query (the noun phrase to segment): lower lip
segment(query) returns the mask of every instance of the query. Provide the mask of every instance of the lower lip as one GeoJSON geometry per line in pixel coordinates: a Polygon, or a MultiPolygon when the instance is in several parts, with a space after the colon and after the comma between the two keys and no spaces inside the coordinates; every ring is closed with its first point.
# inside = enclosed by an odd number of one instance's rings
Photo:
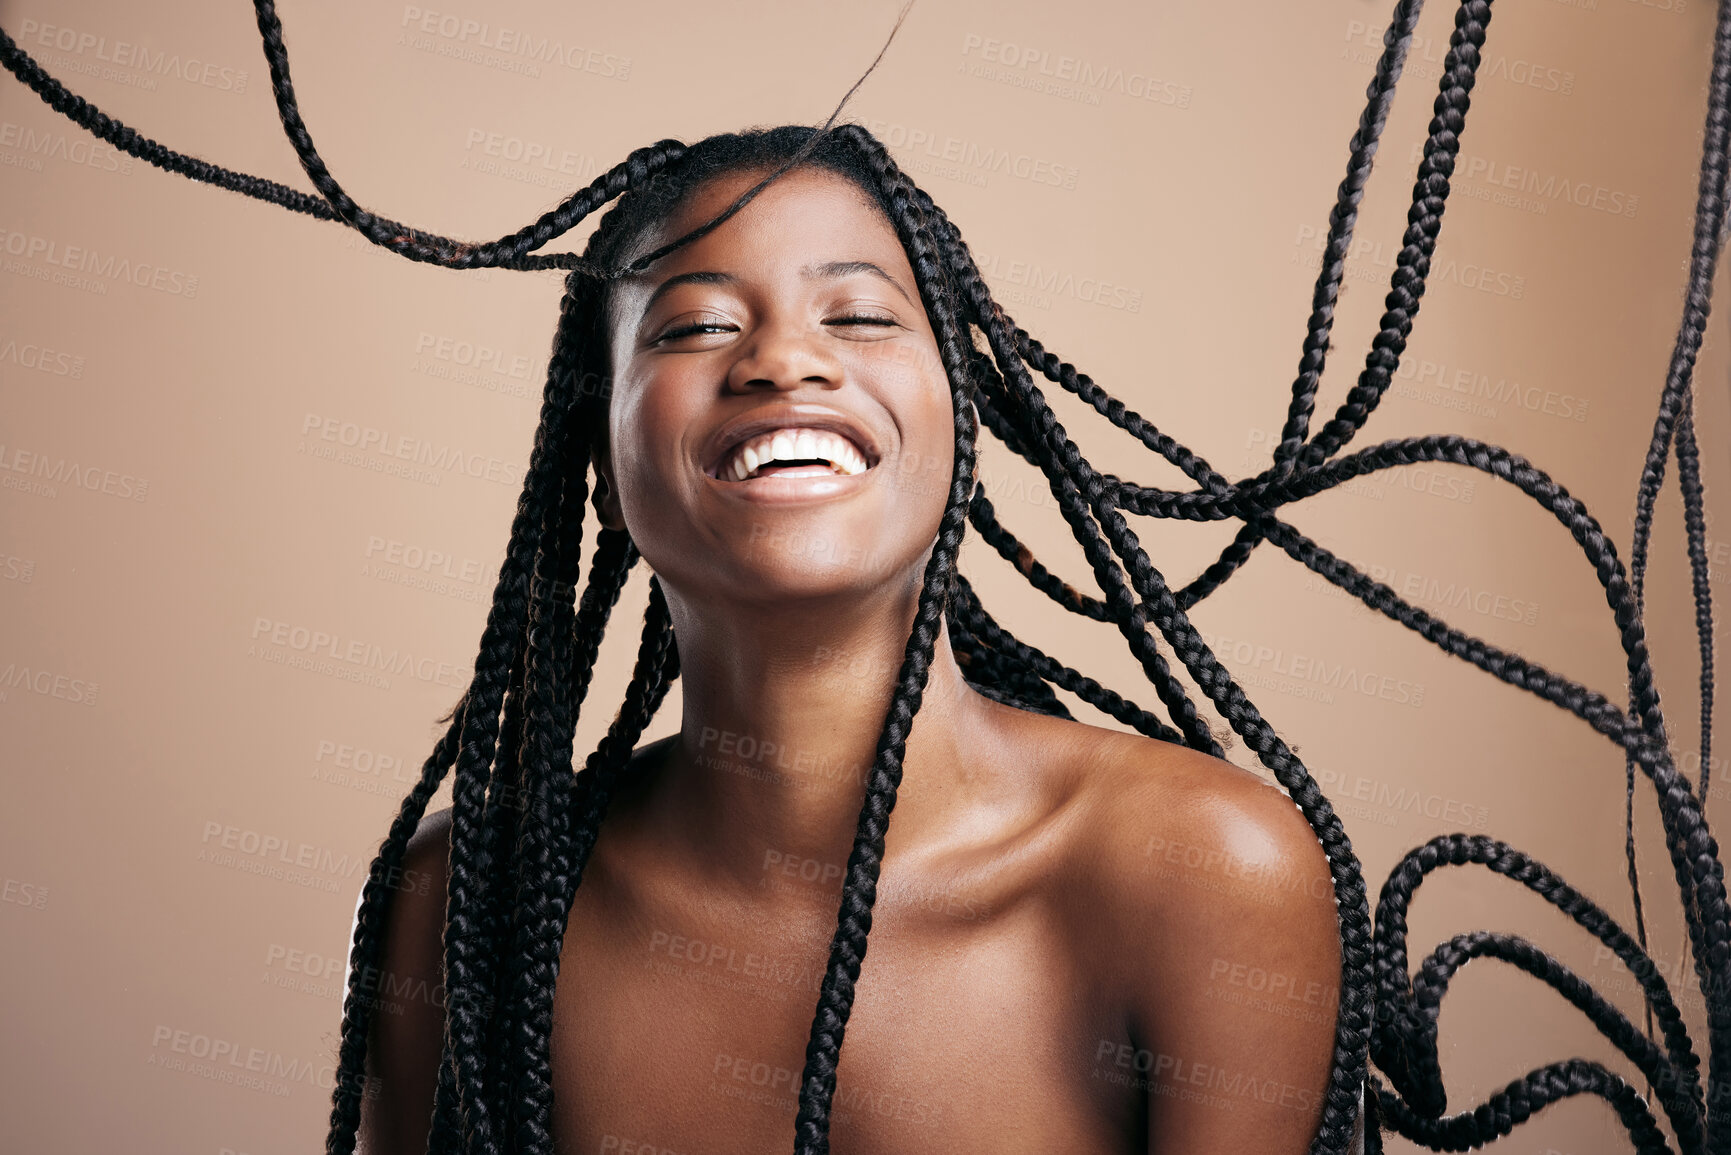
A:
{"type": "Polygon", "coordinates": [[[862,473],[849,475],[834,473],[805,475],[772,474],[748,478],[741,481],[724,481],[708,476],[709,482],[721,492],[740,500],[762,504],[794,504],[826,500],[846,495],[858,489],[872,473],[872,468],[862,473]]]}

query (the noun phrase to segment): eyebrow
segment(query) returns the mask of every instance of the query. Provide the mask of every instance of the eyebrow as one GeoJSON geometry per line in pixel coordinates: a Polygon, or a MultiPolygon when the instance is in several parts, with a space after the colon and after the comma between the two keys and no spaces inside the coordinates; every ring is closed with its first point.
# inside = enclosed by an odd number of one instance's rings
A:
{"type": "MultiPolygon", "coordinates": [[[[888,272],[873,262],[861,260],[846,260],[806,266],[800,270],[802,276],[810,278],[837,278],[863,273],[873,275],[887,282],[906,300],[912,303],[906,291],[888,272]]],[[[717,271],[699,270],[674,275],[661,282],[651,294],[644,306],[645,313],[666,293],[682,284],[733,285],[739,281],[733,274],[717,271]]]]}
{"type": "Polygon", "coordinates": [[[694,271],[674,275],[661,282],[651,294],[644,306],[645,313],[667,292],[681,284],[714,284],[729,285],[737,283],[738,278],[728,273],[713,271],[694,271]]]}
{"type": "Polygon", "coordinates": [[[881,267],[873,262],[861,260],[849,260],[828,262],[820,265],[807,266],[801,270],[801,275],[808,277],[838,278],[863,273],[869,273],[887,282],[906,300],[912,303],[903,287],[888,273],[881,267]]]}

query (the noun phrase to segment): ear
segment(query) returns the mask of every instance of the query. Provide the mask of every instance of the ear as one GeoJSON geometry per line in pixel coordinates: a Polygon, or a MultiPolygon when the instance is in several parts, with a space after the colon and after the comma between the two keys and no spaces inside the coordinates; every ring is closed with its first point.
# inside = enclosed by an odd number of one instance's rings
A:
{"type": "Polygon", "coordinates": [[[593,462],[596,473],[596,483],[591,494],[591,502],[601,523],[608,528],[620,532],[626,528],[617,494],[617,488],[610,455],[610,447],[604,437],[598,441],[593,454],[593,462]]]}
{"type": "Polygon", "coordinates": [[[973,422],[975,434],[975,451],[971,481],[970,491],[978,485],[980,462],[980,449],[987,433],[981,419],[976,405],[970,401],[970,406],[973,410],[973,422]]]}

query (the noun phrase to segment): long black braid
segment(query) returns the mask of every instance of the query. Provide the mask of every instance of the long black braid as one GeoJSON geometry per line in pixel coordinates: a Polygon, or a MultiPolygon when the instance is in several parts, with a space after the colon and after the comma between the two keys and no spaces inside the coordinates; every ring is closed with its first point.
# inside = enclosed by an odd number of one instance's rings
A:
{"type": "Polygon", "coordinates": [[[1637,889],[1637,940],[1533,858],[1484,836],[1441,835],[1410,853],[1384,883],[1373,924],[1356,856],[1327,799],[1191,627],[1186,612],[1230,578],[1263,540],[1448,652],[1577,715],[1624,751],[1631,797],[1636,766],[1654,783],[1708,1017],[1708,1087],[1720,1087],[1731,1055],[1731,921],[1716,844],[1704,821],[1713,705],[1711,607],[1692,385],[1726,213],[1731,130],[1731,0],[1719,4],[1687,300],[1639,488],[1629,570],[1587,509],[1540,469],[1504,449],[1454,435],[1398,439],[1340,456],[1387,391],[1409,337],[1436,245],[1490,15],[1490,0],[1461,0],[1381,326],[1349,397],[1314,436],[1309,431],[1358,210],[1422,3],[1397,2],[1333,208],[1286,422],[1268,470],[1235,484],[1016,326],[992,298],[958,230],[862,127],[782,128],[642,148],[518,232],[484,244],[451,240],[367,212],[330,175],[298,111],[274,3],[254,0],[280,120],[318,197],[168,150],[74,96],[0,31],[0,60],[55,109],[116,147],[166,170],[347,226],[408,259],[458,268],[569,269],[533,450],[471,681],[372,863],[357,917],[327,1152],[354,1151],[381,933],[408,842],[445,774],[455,770],[444,961],[447,1009],[430,1151],[551,1155],[551,1000],[566,915],[629,755],[678,675],[678,654],[663,593],[653,577],[636,667],[618,715],[580,772],[572,773],[571,744],[607,620],[639,555],[626,532],[599,531],[581,597],[575,596],[591,455],[606,413],[605,307],[610,284],[721,225],[774,179],[802,163],[844,174],[875,199],[907,250],[952,388],[956,448],[948,496],[867,786],[802,1075],[795,1151],[825,1153],[837,1062],[864,959],[888,821],[939,629],[946,630],[968,681],[997,700],[1067,717],[1058,687],[1143,733],[1219,755],[1219,745],[1147,624],[1301,808],[1328,855],[1340,922],[1343,981],[1331,1074],[1313,1153],[1345,1151],[1362,1099],[1367,1151],[1380,1152],[1383,1123],[1433,1150],[1464,1149],[1498,1138],[1546,1104],[1583,1092],[1607,1099],[1643,1153],[1671,1150],[1635,1087],[1599,1064],[1575,1059],[1531,1071],[1468,1112],[1447,1115],[1436,1044],[1440,1002],[1454,973],[1474,957],[1500,958],[1569,998],[1644,1075],[1684,1152],[1731,1152],[1728,1096],[1703,1094],[1699,1059],[1667,985],[1648,955],[1637,889]],[[1420,462],[1448,462],[1487,472],[1531,495],[1568,529],[1599,576],[1628,660],[1629,707],[1450,626],[1282,522],[1278,509],[1362,475],[1420,462]],[[1646,1036],[1566,967],[1515,935],[1457,935],[1408,973],[1405,909],[1430,870],[1480,864],[1537,892],[1611,949],[1641,982],[1650,1022],[1646,1036]],[[1672,450],[1677,454],[1701,655],[1701,779],[1697,790],[1673,765],[1640,614],[1653,514],[1672,450]],[[1036,587],[1068,610],[1118,627],[1148,676],[1172,724],[1009,634],[955,568],[967,524],[1036,587]],[[1058,580],[1003,525],[973,477],[978,423],[1043,472],[1101,587],[1096,599],[1058,580]],[[1095,471],[1069,439],[1033,378],[1035,372],[1081,399],[1197,483],[1196,490],[1166,491],[1095,471]],[[1196,579],[1172,589],[1125,522],[1123,513],[1190,520],[1240,520],[1235,540],[1196,579]],[[753,171],[763,178],[700,228],[627,262],[631,244],[715,175],[753,171]],[[536,252],[615,198],[582,254],[536,252]]]}

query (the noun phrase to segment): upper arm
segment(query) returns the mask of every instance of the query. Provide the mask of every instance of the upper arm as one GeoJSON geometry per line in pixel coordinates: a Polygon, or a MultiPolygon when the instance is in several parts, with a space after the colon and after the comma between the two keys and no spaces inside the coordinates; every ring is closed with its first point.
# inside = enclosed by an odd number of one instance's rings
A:
{"type": "Polygon", "coordinates": [[[1130,1084],[1147,1098],[1150,1155],[1255,1151],[1278,1155],[1303,1155],[1317,1133],[1332,1060],[1341,979],[1339,930],[1327,857],[1304,816],[1284,793],[1225,763],[1184,752],[1170,775],[1164,766],[1137,805],[1122,806],[1114,859],[1117,981],[1126,1010],[1130,1084]]]}
{"type": "Polygon", "coordinates": [[[448,809],[425,815],[409,841],[384,922],[382,952],[376,973],[362,975],[363,988],[374,1000],[365,1067],[369,1080],[378,1079],[378,1095],[363,1098],[357,1155],[421,1155],[426,1151],[444,1026],[443,953],[442,941],[451,816],[448,809]]]}

